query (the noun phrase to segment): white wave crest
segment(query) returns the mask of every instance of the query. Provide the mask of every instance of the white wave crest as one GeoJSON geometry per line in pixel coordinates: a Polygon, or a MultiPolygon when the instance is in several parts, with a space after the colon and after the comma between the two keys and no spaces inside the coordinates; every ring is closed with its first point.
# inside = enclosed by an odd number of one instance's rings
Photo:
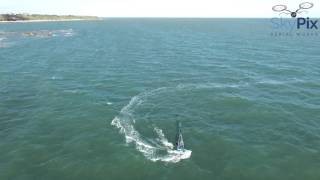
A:
{"type": "Polygon", "coordinates": [[[10,43],[6,42],[7,38],[5,37],[0,37],[0,48],[6,48],[10,47],[10,43]]]}

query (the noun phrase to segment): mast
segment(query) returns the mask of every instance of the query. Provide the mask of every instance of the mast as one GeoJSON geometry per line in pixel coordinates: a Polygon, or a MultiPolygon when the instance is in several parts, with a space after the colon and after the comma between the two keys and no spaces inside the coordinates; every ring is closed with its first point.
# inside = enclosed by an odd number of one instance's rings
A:
{"type": "Polygon", "coordinates": [[[177,129],[176,144],[176,150],[184,150],[184,145],[182,133],[182,125],[180,121],[177,121],[177,129]]]}

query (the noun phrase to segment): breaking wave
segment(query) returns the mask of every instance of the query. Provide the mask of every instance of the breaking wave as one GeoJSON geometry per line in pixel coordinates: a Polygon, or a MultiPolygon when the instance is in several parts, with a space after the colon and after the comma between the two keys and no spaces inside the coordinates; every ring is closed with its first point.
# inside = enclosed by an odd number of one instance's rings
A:
{"type": "Polygon", "coordinates": [[[179,160],[190,158],[192,151],[190,150],[180,151],[174,150],[174,145],[168,141],[163,132],[161,128],[155,127],[154,130],[157,135],[156,141],[151,143],[141,136],[139,132],[135,129],[134,124],[135,124],[135,120],[133,116],[134,110],[142,103],[147,100],[147,98],[155,94],[163,92],[172,90],[172,88],[160,88],[154,90],[143,93],[133,97],[127,105],[122,108],[118,116],[117,116],[112,120],[111,125],[115,126],[120,129],[120,133],[124,135],[127,143],[134,143],[137,150],[141,152],[146,158],[152,161],[157,161],[170,162],[175,163],[181,161],[179,160]]]}
{"type": "MultiPolygon", "coordinates": [[[[10,47],[10,45],[7,41],[6,43],[7,38],[3,37],[0,36],[0,48],[6,48],[10,47]]],[[[1,31],[0,34],[1,36],[1,31]]]]}

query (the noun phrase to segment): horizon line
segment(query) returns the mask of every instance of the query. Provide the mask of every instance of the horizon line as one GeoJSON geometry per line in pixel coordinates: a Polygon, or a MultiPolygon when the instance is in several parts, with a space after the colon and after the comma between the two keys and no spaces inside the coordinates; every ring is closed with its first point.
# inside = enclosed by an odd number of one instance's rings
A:
{"type": "MultiPolygon", "coordinates": [[[[277,18],[292,19],[296,19],[300,17],[293,18],[288,16],[289,17],[275,17],[277,16],[269,17],[208,17],[190,16],[183,17],[179,16],[108,16],[98,16],[96,17],[103,18],[167,18],[184,19],[218,19],[262,19],[277,18]]],[[[320,18],[320,17],[308,17],[311,18],[320,18]]],[[[303,18],[302,16],[301,18],[303,18]]]]}
{"type": "MultiPolygon", "coordinates": [[[[8,13],[0,13],[0,15],[9,14],[20,14],[39,15],[45,15],[64,16],[89,16],[101,18],[151,18],[156,18],[181,19],[264,19],[277,18],[292,19],[296,19],[300,17],[293,18],[288,16],[288,17],[271,16],[261,17],[255,17],[249,16],[251,17],[241,16],[237,17],[219,16],[104,16],[92,15],[88,15],[82,14],[84,15],[76,14],[50,14],[32,13],[25,13],[27,12],[21,13],[15,13],[12,12],[8,13]]],[[[320,18],[320,16],[318,17],[308,17],[311,18],[320,18]]]]}

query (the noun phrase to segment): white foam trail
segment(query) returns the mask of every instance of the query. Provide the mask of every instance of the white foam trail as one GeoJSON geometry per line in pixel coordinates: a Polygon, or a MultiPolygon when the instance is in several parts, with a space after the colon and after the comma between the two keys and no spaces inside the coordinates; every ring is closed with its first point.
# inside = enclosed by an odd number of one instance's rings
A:
{"type": "Polygon", "coordinates": [[[178,162],[183,159],[187,159],[191,157],[191,155],[192,151],[188,150],[181,151],[173,150],[174,146],[171,142],[170,143],[164,135],[162,129],[155,127],[154,129],[157,134],[159,138],[158,139],[161,143],[161,144],[165,146],[168,154],[164,156],[158,157],[153,157],[151,160],[155,161],[160,160],[166,162],[174,162],[174,163],[178,162]]]}
{"type": "Polygon", "coordinates": [[[190,150],[179,151],[175,150],[169,150],[168,153],[169,154],[164,156],[158,157],[154,157],[149,160],[156,161],[160,161],[158,160],[165,162],[169,162],[176,163],[182,160],[183,159],[187,159],[191,157],[192,151],[190,150]]]}
{"type": "Polygon", "coordinates": [[[151,158],[152,156],[155,152],[155,147],[146,142],[141,138],[139,133],[135,129],[133,125],[134,123],[133,118],[131,112],[131,108],[140,103],[140,100],[138,96],[134,96],[131,100],[128,105],[127,105],[121,109],[120,114],[121,117],[116,117],[112,120],[111,125],[113,125],[120,129],[120,133],[124,134],[126,139],[126,142],[129,143],[134,142],[136,146],[136,149],[143,153],[147,158],[151,158]]]}
{"type": "Polygon", "coordinates": [[[161,144],[152,144],[145,141],[134,127],[135,120],[132,113],[133,113],[135,108],[145,101],[148,97],[161,92],[169,89],[165,88],[160,88],[152,91],[146,92],[133,97],[128,104],[121,109],[119,116],[117,116],[112,120],[111,125],[113,125],[120,129],[120,133],[124,134],[127,143],[134,143],[137,150],[141,152],[145,157],[152,161],[158,161],[171,162],[175,163],[180,161],[180,160],[189,158],[191,155],[191,150],[179,151],[173,150],[173,144],[168,141],[160,128],[156,128],[154,129],[158,136],[157,140],[159,140],[161,144]],[[166,155],[161,155],[156,152],[161,150],[166,150],[166,155]]]}
{"type": "Polygon", "coordinates": [[[154,129],[157,134],[159,138],[158,139],[161,143],[163,145],[166,147],[170,148],[168,149],[173,149],[174,147],[174,145],[167,140],[164,135],[162,129],[160,129],[156,127],[154,129]]]}

